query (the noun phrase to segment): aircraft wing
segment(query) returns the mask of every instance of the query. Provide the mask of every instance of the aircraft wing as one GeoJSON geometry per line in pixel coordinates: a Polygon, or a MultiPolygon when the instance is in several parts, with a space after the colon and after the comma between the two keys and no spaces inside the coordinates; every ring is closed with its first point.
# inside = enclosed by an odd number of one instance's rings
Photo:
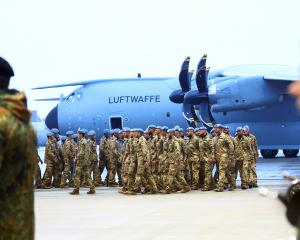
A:
{"type": "Polygon", "coordinates": [[[90,80],[75,82],[72,83],[58,84],[46,86],[36,87],[37,88],[32,88],[32,90],[38,90],[43,89],[56,88],[74,86],[80,86],[97,83],[102,82],[100,83],[111,81],[142,81],[153,80],[160,81],[169,79],[172,77],[161,77],[159,78],[124,78],[108,79],[104,79],[90,80]]]}
{"type": "Polygon", "coordinates": [[[259,76],[263,76],[264,80],[277,81],[293,81],[300,80],[300,73],[299,69],[288,66],[280,65],[238,65],[240,66],[235,66],[224,69],[221,73],[224,77],[238,77],[259,76]]]}

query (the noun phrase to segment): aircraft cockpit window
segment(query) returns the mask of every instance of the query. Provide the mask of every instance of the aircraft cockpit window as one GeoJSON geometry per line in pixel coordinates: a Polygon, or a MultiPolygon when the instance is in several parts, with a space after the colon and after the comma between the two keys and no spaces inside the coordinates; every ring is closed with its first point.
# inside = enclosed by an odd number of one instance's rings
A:
{"type": "Polygon", "coordinates": [[[70,94],[66,99],[66,101],[77,101],[75,100],[80,101],[82,98],[82,92],[74,92],[70,94]]]}

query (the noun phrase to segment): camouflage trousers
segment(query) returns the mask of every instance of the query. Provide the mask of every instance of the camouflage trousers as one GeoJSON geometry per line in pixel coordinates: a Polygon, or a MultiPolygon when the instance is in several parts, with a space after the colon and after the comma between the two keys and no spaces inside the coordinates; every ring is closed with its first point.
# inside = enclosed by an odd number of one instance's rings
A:
{"type": "Polygon", "coordinates": [[[122,172],[122,163],[118,161],[116,167],[116,172],[118,177],[118,181],[119,185],[123,185],[122,172]]]}
{"type": "Polygon", "coordinates": [[[60,185],[65,185],[67,182],[68,180],[69,185],[72,181],[72,174],[71,170],[72,170],[71,168],[73,164],[71,161],[67,161],[66,163],[65,161],[63,173],[61,179],[60,185]]]}
{"type": "Polygon", "coordinates": [[[55,165],[54,161],[48,161],[47,163],[45,172],[43,178],[43,183],[47,185],[48,186],[52,184],[52,178],[56,179],[55,178],[55,171],[56,163],[55,165]]]}
{"type": "Polygon", "coordinates": [[[183,190],[183,189],[187,191],[190,190],[189,186],[186,181],[184,177],[184,176],[180,170],[179,166],[173,162],[169,164],[168,170],[167,183],[166,189],[169,193],[175,186],[176,190],[183,190]]]}
{"type": "Polygon", "coordinates": [[[191,184],[192,188],[198,188],[199,186],[199,177],[200,165],[200,161],[198,160],[191,160],[190,163],[191,180],[191,184]]]}
{"type": "Polygon", "coordinates": [[[91,175],[89,173],[89,167],[88,165],[80,166],[77,165],[75,169],[74,186],[79,189],[81,182],[81,178],[83,175],[83,180],[84,178],[88,186],[92,189],[94,189],[95,188],[91,178],[91,175]]]}
{"type": "Polygon", "coordinates": [[[157,188],[160,190],[164,190],[166,188],[166,184],[168,172],[167,163],[167,159],[165,158],[161,158],[158,165],[157,183],[157,188]]]}
{"type": "Polygon", "coordinates": [[[128,174],[127,187],[128,191],[133,191],[134,189],[135,177],[137,170],[137,165],[135,160],[133,160],[129,163],[128,168],[128,174]]]}
{"type": "Polygon", "coordinates": [[[257,180],[256,165],[256,161],[252,160],[250,165],[249,168],[249,184],[255,185],[257,184],[257,180]]]}
{"type": "Polygon", "coordinates": [[[99,168],[98,163],[97,161],[93,161],[95,162],[91,163],[90,168],[90,174],[92,177],[94,184],[97,183],[95,184],[99,184],[101,181],[100,172],[99,168]]]}
{"type": "Polygon", "coordinates": [[[151,172],[150,168],[143,168],[145,167],[139,168],[138,166],[137,172],[135,178],[134,188],[135,190],[139,190],[142,186],[143,184],[146,189],[149,188],[150,191],[154,193],[155,193],[158,191],[155,180],[154,179],[151,173],[151,172]]]}
{"type": "Polygon", "coordinates": [[[209,161],[205,161],[204,164],[204,173],[205,171],[204,176],[205,174],[204,180],[204,184],[203,188],[209,190],[209,189],[213,189],[215,187],[215,183],[213,177],[212,178],[212,173],[214,165],[209,161]]]}
{"type": "Polygon", "coordinates": [[[243,160],[237,160],[236,162],[236,166],[235,166],[237,171],[240,175],[241,181],[241,185],[244,186],[249,184],[249,170],[250,164],[249,166],[249,161],[243,160]]]}
{"type": "Polygon", "coordinates": [[[117,165],[117,161],[116,159],[112,159],[112,161],[111,159],[108,165],[108,183],[109,185],[116,184],[115,178],[117,165]]]}
{"type": "Polygon", "coordinates": [[[54,175],[53,184],[55,187],[59,187],[59,186],[61,182],[62,173],[64,169],[64,163],[60,161],[57,165],[55,165],[54,171],[54,175]]]}
{"type": "Polygon", "coordinates": [[[42,183],[41,176],[41,170],[39,164],[36,165],[35,174],[35,185],[36,187],[40,187],[42,183]]]}
{"type": "Polygon", "coordinates": [[[101,158],[100,156],[99,165],[99,169],[100,181],[102,181],[102,178],[101,177],[104,170],[106,167],[107,173],[107,174],[105,178],[105,181],[109,180],[108,179],[109,170],[108,169],[108,159],[107,161],[108,157],[106,156],[102,156],[101,158]]]}
{"type": "Polygon", "coordinates": [[[217,186],[218,189],[223,190],[226,182],[227,182],[231,185],[235,183],[235,179],[233,174],[230,174],[229,167],[230,167],[229,160],[227,157],[223,157],[218,159],[217,160],[219,168],[219,177],[218,181],[217,186]]]}
{"type": "Polygon", "coordinates": [[[128,176],[129,167],[130,163],[125,159],[124,163],[122,164],[122,168],[121,172],[122,178],[123,188],[126,189],[127,189],[128,181],[129,174],[128,176]]]}

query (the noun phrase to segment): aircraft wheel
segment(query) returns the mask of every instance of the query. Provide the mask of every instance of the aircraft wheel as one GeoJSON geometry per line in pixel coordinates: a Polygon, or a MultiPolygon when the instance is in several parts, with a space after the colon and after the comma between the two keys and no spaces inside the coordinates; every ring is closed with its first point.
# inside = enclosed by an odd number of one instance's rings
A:
{"type": "Polygon", "coordinates": [[[273,158],[277,155],[278,151],[277,149],[263,149],[259,151],[262,153],[260,154],[264,157],[262,158],[273,158]]]}
{"type": "Polygon", "coordinates": [[[285,149],[287,150],[283,150],[283,152],[285,156],[285,157],[289,158],[296,157],[299,151],[298,149],[285,149]]]}

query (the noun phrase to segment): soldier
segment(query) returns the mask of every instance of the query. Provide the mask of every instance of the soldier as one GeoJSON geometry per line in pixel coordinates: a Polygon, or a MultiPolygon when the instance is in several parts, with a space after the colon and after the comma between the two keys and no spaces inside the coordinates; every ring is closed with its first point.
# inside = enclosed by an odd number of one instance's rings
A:
{"type": "Polygon", "coordinates": [[[204,162],[204,175],[205,173],[204,181],[204,185],[202,189],[202,191],[208,191],[214,189],[215,185],[215,184],[212,177],[213,164],[214,164],[212,157],[212,139],[208,136],[207,129],[206,127],[200,127],[199,130],[199,146],[201,161],[204,162]]]}
{"type": "Polygon", "coordinates": [[[186,145],[187,163],[188,163],[190,167],[191,179],[191,190],[195,190],[199,189],[199,176],[200,166],[199,147],[199,139],[195,136],[193,127],[189,127],[188,129],[187,127],[187,140],[186,145]]]}
{"type": "Polygon", "coordinates": [[[180,146],[180,147],[179,166],[181,174],[184,176],[186,182],[189,183],[186,178],[186,171],[189,167],[187,163],[187,159],[185,151],[185,141],[183,133],[183,129],[179,127],[175,127],[175,136],[180,146]]]}
{"type": "MultiPolygon", "coordinates": [[[[214,178],[215,185],[218,181],[219,176],[219,172],[218,163],[216,161],[212,161],[214,162],[213,167],[213,169],[216,168],[213,178],[214,178]]],[[[214,127],[212,130],[211,128],[210,134],[210,138],[212,141],[212,145],[214,145],[213,143],[215,136],[216,138],[216,133],[214,127]]]]}
{"type": "Polygon", "coordinates": [[[146,139],[142,136],[143,130],[141,129],[137,129],[137,137],[139,138],[136,150],[137,164],[137,169],[135,177],[134,189],[134,193],[133,194],[136,192],[140,192],[141,190],[142,183],[144,182],[144,186],[146,189],[148,184],[149,184],[150,192],[153,194],[157,193],[158,191],[156,184],[153,177],[152,176],[150,166],[150,154],[147,143],[146,139]]]}
{"type": "Polygon", "coordinates": [[[131,137],[128,143],[129,155],[128,154],[129,162],[127,172],[128,179],[127,182],[127,187],[126,185],[127,191],[124,193],[126,194],[133,195],[135,194],[134,189],[135,178],[137,167],[137,155],[138,143],[138,139],[137,130],[135,129],[131,129],[131,137]]]}
{"type": "Polygon", "coordinates": [[[241,188],[244,189],[248,189],[249,183],[249,169],[251,162],[251,156],[252,152],[250,140],[245,136],[242,127],[238,127],[236,130],[237,136],[235,137],[236,147],[235,157],[236,159],[236,168],[240,174],[241,182],[241,188]]]}
{"type": "Polygon", "coordinates": [[[42,188],[41,170],[39,164],[39,163],[43,164],[43,162],[38,154],[37,149],[36,150],[36,162],[35,177],[35,188],[37,189],[42,188]]]}
{"type": "MultiPolygon", "coordinates": [[[[199,159],[200,164],[199,171],[199,181],[198,186],[202,189],[204,187],[205,175],[205,162],[203,156],[201,156],[202,152],[200,150],[199,154],[200,160],[199,159]]],[[[199,140],[201,136],[200,135],[200,128],[195,128],[195,137],[196,135],[199,140]]]]}
{"type": "Polygon", "coordinates": [[[158,158],[156,146],[158,139],[159,141],[158,132],[156,131],[156,127],[155,125],[151,125],[149,126],[148,127],[148,133],[149,137],[148,142],[148,146],[150,157],[150,165],[151,173],[155,181],[157,187],[158,181],[158,158]]]}
{"type": "Polygon", "coordinates": [[[180,170],[180,159],[182,155],[181,154],[181,147],[177,139],[174,134],[175,133],[175,129],[170,129],[168,132],[169,141],[168,144],[168,154],[167,161],[168,163],[166,167],[168,169],[166,189],[165,190],[167,194],[171,193],[172,189],[172,187],[176,186],[176,190],[181,190],[182,194],[190,191],[190,187],[189,186],[185,180],[184,176],[180,170]]]}
{"type": "Polygon", "coordinates": [[[81,176],[84,175],[90,189],[87,193],[88,194],[95,194],[95,188],[92,181],[91,177],[89,174],[88,170],[89,160],[88,158],[90,153],[88,148],[87,141],[85,138],[85,131],[83,130],[78,130],[78,136],[79,140],[78,145],[78,152],[76,156],[75,164],[76,164],[75,174],[74,183],[75,189],[69,194],[74,195],[79,195],[79,189],[81,180],[81,176]]]}
{"type": "MultiPolygon", "coordinates": [[[[235,159],[231,159],[234,161],[228,163],[228,167],[226,173],[227,174],[229,179],[232,179],[232,188],[235,189],[236,187],[236,169],[235,164],[236,166],[235,159]]],[[[224,126],[224,130],[223,131],[229,138],[231,140],[234,147],[234,154],[235,152],[235,139],[234,137],[230,135],[230,128],[228,126],[224,126]]],[[[229,184],[227,183],[226,183],[227,185],[229,184]]]]}
{"type": "Polygon", "coordinates": [[[130,151],[131,151],[130,147],[130,143],[132,136],[130,133],[130,129],[128,128],[124,128],[124,138],[123,149],[121,157],[120,157],[122,165],[122,172],[121,170],[123,186],[122,187],[119,191],[119,193],[125,193],[128,189],[127,190],[128,180],[128,172],[130,161],[130,151]]]}
{"type": "Polygon", "coordinates": [[[92,173],[93,179],[93,183],[95,186],[99,186],[101,185],[100,178],[100,172],[98,164],[98,158],[96,146],[96,133],[94,130],[90,130],[88,133],[88,135],[89,139],[87,141],[90,153],[89,160],[90,164],[89,171],[90,171],[89,175],[91,175],[92,173]]]}
{"type": "Polygon", "coordinates": [[[168,127],[160,127],[160,129],[158,131],[158,136],[159,138],[157,142],[156,143],[156,148],[158,160],[158,171],[157,175],[158,177],[158,181],[157,186],[159,190],[159,192],[164,192],[165,190],[168,170],[167,167],[168,145],[169,143],[167,136],[168,127]]]}
{"type": "Polygon", "coordinates": [[[64,168],[63,161],[63,154],[61,151],[62,148],[59,146],[61,145],[59,131],[57,128],[53,128],[50,130],[54,135],[54,137],[56,141],[54,141],[55,149],[58,161],[57,164],[54,165],[54,170],[53,168],[54,173],[53,186],[57,188],[60,185],[62,173],[64,168]]]}
{"type": "Polygon", "coordinates": [[[30,240],[34,239],[34,212],[33,179],[35,171],[36,159],[36,148],[37,143],[35,134],[30,124],[30,113],[27,108],[26,103],[26,98],[25,94],[17,91],[8,89],[10,79],[14,74],[13,70],[7,61],[0,57],[0,149],[0,174],[1,178],[0,191],[0,233],[1,239],[23,239],[30,240]]]}
{"type": "MultiPolygon", "coordinates": [[[[108,177],[109,171],[108,167],[109,157],[109,148],[110,130],[108,129],[104,129],[104,135],[101,139],[99,145],[99,163],[100,177],[101,178],[103,172],[106,167],[107,173],[105,179],[105,180],[108,184],[108,177]]],[[[102,180],[103,179],[100,179],[101,181],[102,185],[104,183],[102,180]]]]}
{"type": "Polygon", "coordinates": [[[73,140],[73,131],[68,131],[66,132],[67,138],[62,146],[63,149],[62,149],[64,165],[64,169],[63,174],[61,180],[60,187],[63,188],[68,188],[73,182],[72,168],[74,167],[75,156],[76,152],[75,147],[73,140]],[[68,184],[67,182],[68,180],[68,184]]]}
{"type": "Polygon", "coordinates": [[[115,179],[116,172],[117,162],[120,157],[119,152],[116,135],[120,131],[118,130],[113,130],[111,131],[112,135],[109,141],[108,146],[108,154],[109,158],[108,159],[109,161],[108,166],[109,174],[108,182],[108,186],[113,187],[117,186],[115,179]]]}
{"type": "Polygon", "coordinates": [[[251,135],[249,126],[244,126],[243,131],[244,129],[244,135],[250,139],[251,147],[252,148],[251,155],[251,164],[249,168],[249,186],[250,188],[253,187],[257,188],[258,187],[257,182],[256,163],[259,155],[258,152],[257,142],[256,138],[252,133],[251,135]]]}
{"type": "Polygon", "coordinates": [[[228,190],[233,190],[233,186],[232,185],[234,181],[235,183],[235,179],[230,179],[230,176],[226,175],[226,171],[228,167],[229,162],[233,160],[234,148],[233,144],[231,140],[223,131],[223,126],[220,124],[216,124],[215,127],[216,136],[213,141],[212,155],[214,159],[218,164],[219,168],[219,177],[217,185],[216,192],[220,192],[224,191],[224,189],[226,178],[230,185],[228,190]]]}
{"type": "Polygon", "coordinates": [[[56,140],[53,133],[51,132],[47,133],[47,135],[48,139],[45,148],[45,155],[44,162],[47,164],[43,179],[43,188],[48,189],[50,189],[52,186],[52,176],[54,180],[55,173],[54,170],[56,165],[57,165],[59,160],[58,159],[57,150],[56,152],[55,144],[56,140]]]}
{"type": "Polygon", "coordinates": [[[116,171],[118,178],[118,184],[121,188],[123,184],[122,177],[122,173],[121,175],[122,169],[122,163],[123,147],[124,143],[123,132],[125,131],[119,129],[116,135],[117,141],[117,147],[119,155],[119,158],[117,160],[116,167],[116,171]]]}

